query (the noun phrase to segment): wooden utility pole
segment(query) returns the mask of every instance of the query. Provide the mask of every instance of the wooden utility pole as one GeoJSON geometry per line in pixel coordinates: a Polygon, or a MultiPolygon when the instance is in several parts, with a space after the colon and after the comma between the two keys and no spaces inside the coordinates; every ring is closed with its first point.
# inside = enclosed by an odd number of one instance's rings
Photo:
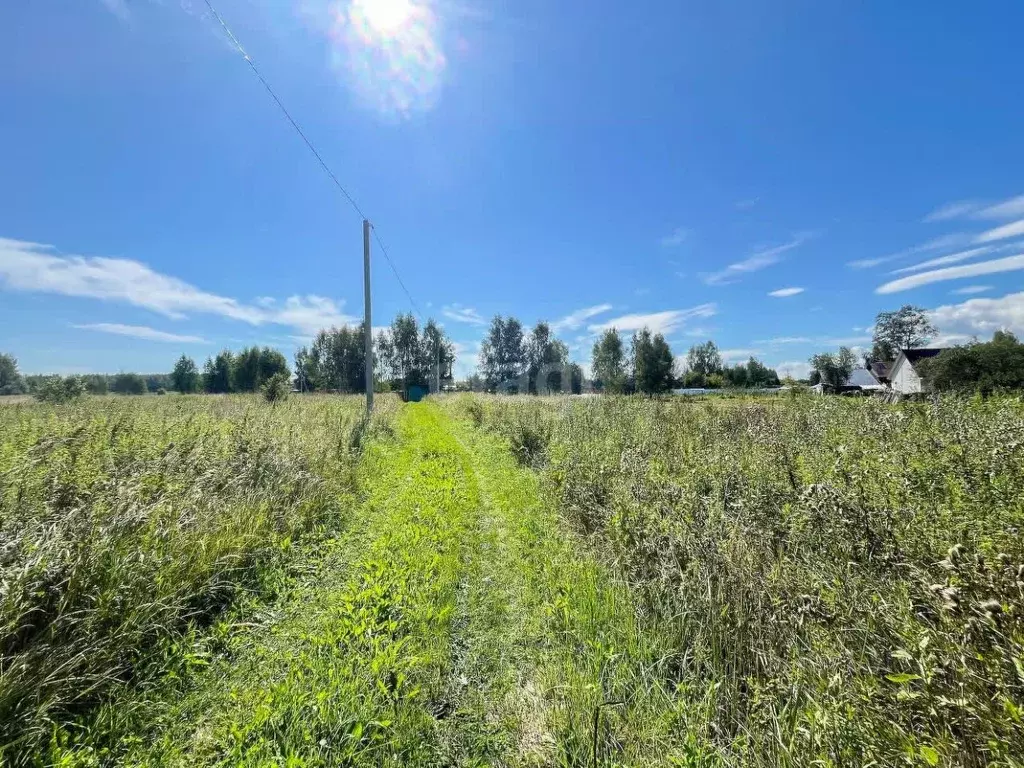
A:
{"type": "Polygon", "coordinates": [[[373,412],[373,384],[374,380],[373,367],[372,323],[371,304],[370,267],[370,222],[364,219],[363,224],[364,287],[364,330],[365,352],[365,382],[367,415],[373,412]]]}

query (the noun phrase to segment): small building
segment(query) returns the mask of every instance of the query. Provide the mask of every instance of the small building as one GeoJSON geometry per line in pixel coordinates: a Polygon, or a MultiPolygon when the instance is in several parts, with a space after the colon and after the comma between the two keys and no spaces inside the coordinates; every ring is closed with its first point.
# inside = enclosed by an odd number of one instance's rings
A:
{"type": "Polygon", "coordinates": [[[928,391],[925,386],[916,367],[923,360],[935,357],[944,350],[940,348],[902,349],[890,370],[890,383],[893,391],[903,395],[914,394],[928,391]]]}
{"type": "Polygon", "coordinates": [[[855,387],[864,392],[871,393],[886,391],[886,386],[878,380],[871,370],[864,368],[855,368],[846,383],[845,387],[855,387]]]}
{"type": "Polygon", "coordinates": [[[878,382],[884,385],[890,384],[890,374],[892,366],[892,362],[872,361],[869,370],[878,382]]]}

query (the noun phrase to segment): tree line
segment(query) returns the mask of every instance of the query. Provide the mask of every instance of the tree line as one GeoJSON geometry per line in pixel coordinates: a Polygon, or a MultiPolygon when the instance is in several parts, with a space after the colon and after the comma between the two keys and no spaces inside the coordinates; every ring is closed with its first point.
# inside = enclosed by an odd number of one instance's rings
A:
{"type": "Polygon", "coordinates": [[[171,388],[180,393],[204,392],[209,394],[248,393],[260,391],[267,382],[276,377],[290,378],[291,374],[285,356],[279,351],[267,346],[252,346],[244,349],[237,354],[225,349],[215,356],[207,358],[201,373],[193,359],[183,354],[177,361],[170,375],[171,388]]]}

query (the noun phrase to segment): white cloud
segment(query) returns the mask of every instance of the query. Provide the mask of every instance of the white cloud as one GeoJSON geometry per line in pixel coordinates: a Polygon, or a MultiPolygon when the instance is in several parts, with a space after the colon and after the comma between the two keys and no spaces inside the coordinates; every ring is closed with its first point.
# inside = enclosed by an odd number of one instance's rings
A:
{"type": "Polygon", "coordinates": [[[944,205],[934,210],[924,217],[923,222],[928,223],[937,222],[960,218],[972,213],[978,209],[981,204],[976,201],[959,201],[944,205]]]}
{"type": "Polygon", "coordinates": [[[453,372],[454,376],[459,379],[463,379],[472,374],[476,367],[481,344],[480,340],[460,341],[452,341],[456,357],[453,372]]]}
{"type": "Polygon", "coordinates": [[[805,361],[786,361],[769,366],[775,369],[779,376],[784,378],[788,376],[797,379],[806,379],[810,376],[811,368],[809,362],[805,361]]]}
{"type": "Polygon", "coordinates": [[[558,333],[569,330],[576,330],[581,327],[586,321],[595,316],[611,310],[613,305],[605,303],[577,310],[562,318],[551,323],[550,327],[553,332],[558,333]]]}
{"type": "Polygon", "coordinates": [[[812,339],[808,337],[775,337],[769,339],[756,341],[755,343],[772,345],[791,344],[798,344],[811,343],[812,339]]]}
{"type": "Polygon", "coordinates": [[[140,326],[111,323],[93,323],[91,324],[77,324],[70,326],[77,329],[90,330],[154,341],[180,343],[192,343],[196,344],[209,343],[205,338],[189,335],[180,335],[161,331],[145,326],[140,326]]]}
{"type": "Polygon", "coordinates": [[[634,332],[647,327],[654,333],[669,334],[680,328],[689,320],[693,318],[705,318],[715,315],[718,307],[713,303],[706,303],[692,308],[681,310],[671,310],[646,314],[631,314],[611,319],[606,322],[589,326],[590,331],[596,333],[612,328],[622,332],[634,332]]]}
{"type": "Polygon", "coordinates": [[[51,246],[0,238],[0,285],[10,290],[71,296],[126,303],[152,311],[173,319],[184,319],[188,313],[211,314],[256,325],[268,323],[291,326],[308,333],[330,326],[351,324],[356,318],[343,314],[339,305],[332,300],[314,295],[289,297],[281,307],[263,297],[258,304],[244,304],[234,299],[203,291],[179,279],[159,273],[142,263],[126,259],[57,254],[51,246]]]}
{"type": "Polygon", "coordinates": [[[951,292],[952,294],[963,295],[972,295],[992,290],[992,286],[982,285],[973,285],[957,289],[951,292]]]}
{"type": "Polygon", "coordinates": [[[459,304],[454,304],[443,307],[442,314],[446,317],[454,321],[476,325],[486,325],[488,321],[478,314],[476,309],[469,307],[465,307],[459,304]]]}
{"type": "Polygon", "coordinates": [[[751,357],[756,357],[763,354],[763,350],[754,348],[750,349],[742,348],[736,349],[725,349],[720,351],[720,356],[724,362],[734,362],[740,360],[744,361],[751,357]]]}
{"type": "Polygon", "coordinates": [[[999,273],[1024,269],[1024,254],[956,267],[951,267],[920,273],[888,282],[878,287],[875,292],[881,294],[900,292],[932,283],[982,275],[999,273]]]}
{"type": "Polygon", "coordinates": [[[870,268],[891,261],[935,250],[960,246],[970,241],[970,237],[959,232],[934,238],[926,242],[886,256],[861,259],[847,262],[848,267],[859,269],[870,268]]]}
{"type": "Polygon", "coordinates": [[[340,307],[331,299],[314,295],[303,296],[294,296],[287,298],[282,306],[275,302],[264,306],[268,322],[290,326],[299,330],[305,335],[314,336],[320,329],[357,324],[359,319],[342,313],[340,307]]]}
{"type": "Polygon", "coordinates": [[[941,306],[930,311],[929,315],[942,334],[964,340],[973,335],[988,336],[998,330],[1007,329],[1018,334],[1024,333],[1024,291],[997,298],[974,298],[959,304],[941,306]]]}
{"type": "Polygon", "coordinates": [[[992,206],[987,207],[980,210],[975,214],[974,218],[983,219],[1010,219],[1020,217],[1024,217],[1024,195],[1007,200],[992,206]]]}
{"type": "Polygon", "coordinates": [[[678,227],[669,235],[661,238],[660,242],[663,247],[676,247],[682,244],[690,235],[690,230],[682,227],[678,227]]]}
{"type": "Polygon", "coordinates": [[[992,205],[977,201],[963,201],[946,204],[937,209],[924,218],[924,222],[932,222],[968,218],[984,220],[994,220],[1018,218],[1024,216],[1024,194],[992,205]]]}
{"type": "Polygon", "coordinates": [[[805,291],[805,289],[801,287],[790,287],[779,289],[769,292],[769,296],[781,298],[789,297],[797,295],[805,291]]]}
{"type": "Polygon", "coordinates": [[[745,260],[731,264],[717,272],[704,275],[704,282],[709,285],[721,285],[730,283],[743,274],[763,269],[776,263],[781,260],[782,254],[800,246],[811,236],[805,232],[797,235],[789,242],[769,248],[756,251],[745,260]]]}
{"type": "Polygon", "coordinates": [[[996,241],[1024,235],[1024,220],[1020,220],[1009,224],[989,230],[979,235],[975,238],[975,242],[980,243],[984,243],[996,241]]]}
{"type": "Polygon", "coordinates": [[[988,253],[995,249],[990,246],[983,246],[940,257],[899,269],[893,270],[892,274],[902,274],[932,267],[955,263],[988,253]]]}

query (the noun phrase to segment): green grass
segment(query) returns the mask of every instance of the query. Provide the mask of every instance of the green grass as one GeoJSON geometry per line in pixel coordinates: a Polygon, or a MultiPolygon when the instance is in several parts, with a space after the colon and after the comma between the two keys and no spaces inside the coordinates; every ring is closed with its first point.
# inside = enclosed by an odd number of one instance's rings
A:
{"type": "Polygon", "coordinates": [[[294,398],[274,408],[254,398],[159,398],[66,406],[13,406],[0,412],[0,502],[4,576],[1,690],[8,762],[39,765],[530,766],[1022,765],[1024,689],[1024,407],[1015,399],[900,405],[827,398],[680,400],[459,397],[400,407],[388,402],[370,430],[362,428],[355,398],[294,398]]]}
{"type": "Polygon", "coordinates": [[[206,630],[230,605],[274,590],[296,542],[340,527],[351,504],[358,437],[362,431],[359,399],[307,399],[272,408],[253,398],[168,397],[143,400],[97,398],[66,406],[12,405],[0,410],[0,567],[4,581],[0,600],[0,747],[9,762],[36,760],[50,745],[92,739],[90,713],[100,701],[199,661],[188,652],[189,638],[206,630]]]}
{"type": "MultiPolygon", "coordinates": [[[[606,398],[588,401],[493,398],[452,405],[510,441],[512,452],[543,475],[548,498],[569,525],[606,556],[632,588],[636,610],[667,654],[646,676],[657,690],[670,690],[682,717],[665,734],[664,748],[648,755],[650,762],[674,764],[820,765],[1021,765],[1024,760],[1024,542],[1024,409],[1017,398],[895,406],[842,399],[752,399],[713,403],[606,398]]],[[[614,760],[629,762],[624,748],[614,760]]]]}

